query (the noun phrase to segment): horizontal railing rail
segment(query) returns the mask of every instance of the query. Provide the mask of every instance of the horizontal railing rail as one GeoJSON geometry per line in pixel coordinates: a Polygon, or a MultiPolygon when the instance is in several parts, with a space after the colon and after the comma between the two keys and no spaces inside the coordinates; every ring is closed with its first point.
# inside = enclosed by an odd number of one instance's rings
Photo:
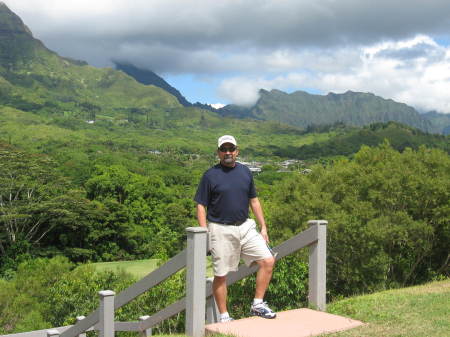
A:
{"type": "MultiPolygon", "coordinates": [[[[150,273],[142,279],[124,290],[115,298],[114,305],[115,310],[126,304],[154,286],[157,285],[186,266],[186,250],[184,250],[178,254],[156,270],[150,273]]],[[[84,319],[79,321],[74,325],[63,331],[60,336],[63,337],[75,337],[94,326],[99,322],[99,309],[97,309],[84,319]]],[[[24,337],[32,337],[30,336],[21,336],[24,337]]]]}
{"type": "MultiPolygon", "coordinates": [[[[76,324],[57,328],[5,335],[0,337],[71,337],[82,336],[86,331],[95,330],[100,331],[100,337],[113,337],[115,331],[138,331],[143,336],[151,335],[151,328],[186,309],[186,333],[191,336],[202,336],[204,332],[205,314],[205,302],[208,307],[209,323],[215,320],[210,314],[217,311],[212,294],[212,282],[206,282],[206,229],[197,227],[187,228],[188,236],[188,247],[156,270],[152,272],[117,295],[110,291],[100,292],[101,299],[99,308],[83,319],[79,318],[76,324]],[[116,310],[184,268],[187,267],[186,296],[182,298],[156,313],[150,316],[140,316],[139,321],[129,322],[122,322],[114,321],[114,314],[116,310]]],[[[305,247],[310,247],[309,260],[309,293],[308,298],[310,305],[314,306],[321,310],[325,310],[326,301],[325,297],[326,289],[326,229],[327,221],[321,220],[312,220],[308,222],[309,228],[273,248],[277,260],[293,253],[305,247]]],[[[231,285],[258,271],[258,264],[248,267],[242,264],[237,271],[229,273],[226,284],[231,285]]]]}

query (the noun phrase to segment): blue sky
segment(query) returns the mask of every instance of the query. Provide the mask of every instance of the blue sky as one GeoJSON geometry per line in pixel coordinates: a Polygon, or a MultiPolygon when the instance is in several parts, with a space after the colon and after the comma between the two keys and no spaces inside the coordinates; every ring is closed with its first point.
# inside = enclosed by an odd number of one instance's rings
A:
{"type": "Polygon", "coordinates": [[[70,1],[49,0],[3,0],[48,47],[61,55],[84,60],[97,67],[112,66],[112,60],[120,60],[157,73],[175,87],[191,102],[251,105],[257,101],[259,88],[288,91],[303,90],[318,94],[339,93],[349,90],[367,92],[408,104],[422,111],[435,110],[450,114],[450,8],[448,0],[411,0],[407,2],[386,0],[230,0],[85,0],[70,1]]]}

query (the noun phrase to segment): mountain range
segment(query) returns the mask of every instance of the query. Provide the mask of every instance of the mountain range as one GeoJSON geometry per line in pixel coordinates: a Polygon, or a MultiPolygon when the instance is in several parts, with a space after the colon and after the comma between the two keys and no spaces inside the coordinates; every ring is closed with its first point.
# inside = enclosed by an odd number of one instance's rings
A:
{"type": "Polygon", "coordinates": [[[4,3],[0,1],[0,104],[39,114],[58,114],[86,120],[144,121],[148,122],[152,117],[163,116],[172,118],[191,115],[195,109],[203,110],[202,114],[221,117],[243,118],[270,121],[302,128],[310,126],[341,122],[350,125],[360,126],[376,122],[396,121],[422,130],[426,132],[450,133],[450,116],[434,112],[420,114],[413,108],[405,104],[382,98],[369,93],[347,92],[343,94],[314,95],[301,91],[288,94],[278,90],[260,90],[260,98],[253,107],[244,107],[229,105],[217,110],[208,105],[199,103],[192,104],[175,88],[171,86],[162,78],[149,70],[141,69],[131,64],[116,61],[116,69],[92,67],[85,62],[63,57],[46,48],[42,42],[34,38],[29,28],[4,3]]]}
{"type": "Polygon", "coordinates": [[[232,106],[227,106],[221,109],[220,113],[225,116],[246,117],[258,119],[276,121],[305,128],[312,125],[330,124],[340,122],[350,125],[361,126],[377,122],[395,121],[415,127],[425,131],[433,131],[431,122],[422,116],[410,106],[389,99],[387,100],[370,93],[361,93],[349,91],[343,94],[314,95],[301,91],[288,94],[279,90],[259,90],[260,97],[254,106],[247,108],[232,106]]]}
{"type": "Polygon", "coordinates": [[[219,109],[215,109],[209,105],[198,103],[192,104],[175,88],[171,86],[161,77],[149,70],[139,68],[135,66],[116,62],[116,69],[121,70],[141,83],[154,85],[163,89],[174,95],[183,106],[194,106],[216,112],[223,116],[238,118],[249,118],[279,122],[304,128],[313,125],[322,125],[342,122],[349,125],[360,126],[376,123],[394,121],[418,128],[426,132],[450,134],[450,114],[444,114],[433,111],[425,114],[421,114],[411,106],[388,99],[384,99],[373,94],[349,91],[343,94],[314,95],[303,91],[297,91],[290,94],[277,90],[268,91],[261,89],[259,93],[260,97],[253,107],[245,107],[234,105],[228,105],[219,109]]]}

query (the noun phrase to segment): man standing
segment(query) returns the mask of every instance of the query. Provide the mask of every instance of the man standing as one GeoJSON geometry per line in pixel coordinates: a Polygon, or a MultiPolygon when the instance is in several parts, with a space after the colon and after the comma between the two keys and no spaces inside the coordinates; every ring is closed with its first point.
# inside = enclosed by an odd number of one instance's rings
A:
{"type": "Polygon", "coordinates": [[[252,174],[246,166],[236,162],[239,152],[235,138],[229,135],[224,135],[218,139],[218,155],[221,162],[205,172],[199,185],[194,199],[197,203],[197,217],[199,225],[203,227],[208,227],[210,244],[214,273],[213,292],[220,314],[220,322],[225,322],[233,320],[228,314],[226,301],[227,295],[226,277],[229,271],[237,271],[241,257],[248,266],[255,261],[260,267],[257,273],[255,295],[249,314],[267,318],[275,318],[276,315],[263,300],[267,288],[271,279],[275,260],[267,244],[269,239],[261,205],[257,197],[252,174]],[[256,222],[248,217],[249,205],[260,227],[260,234],[256,229],[256,222]]]}

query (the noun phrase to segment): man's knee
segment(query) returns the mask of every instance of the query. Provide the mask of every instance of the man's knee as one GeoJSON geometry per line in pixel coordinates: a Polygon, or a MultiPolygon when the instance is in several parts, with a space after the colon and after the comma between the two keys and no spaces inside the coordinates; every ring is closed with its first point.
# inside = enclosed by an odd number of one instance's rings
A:
{"type": "Polygon", "coordinates": [[[214,276],[214,278],[213,283],[216,284],[224,284],[222,283],[226,282],[226,276],[214,276]]]}
{"type": "Polygon", "coordinates": [[[274,257],[270,257],[270,258],[263,259],[256,262],[259,264],[260,268],[267,270],[273,270],[274,264],[275,266],[275,259],[274,257]]]}

